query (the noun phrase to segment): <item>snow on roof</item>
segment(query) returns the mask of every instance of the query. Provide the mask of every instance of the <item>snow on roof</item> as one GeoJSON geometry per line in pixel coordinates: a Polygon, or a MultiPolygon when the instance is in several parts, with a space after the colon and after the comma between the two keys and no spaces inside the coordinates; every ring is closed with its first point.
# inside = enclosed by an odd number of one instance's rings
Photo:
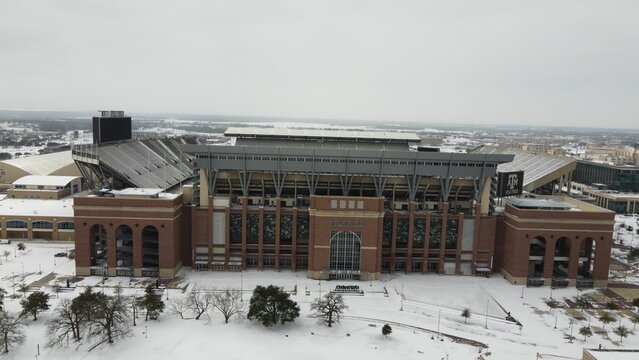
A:
{"type": "Polygon", "coordinates": [[[163,189],[159,188],[127,188],[120,190],[112,190],[107,192],[112,193],[115,197],[127,197],[131,196],[142,197],[155,197],[167,199],[173,199],[180,195],[179,194],[165,193],[163,189]]]}
{"type": "Polygon", "coordinates": [[[75,179],[79,178],[79,176],[57,176],[35,175],[29,175],[20,178],[13,182],[13,185],[34,186],[65,186],[75,179]]]}
{"type": "Polygon", "coordinates": [[[572,158],[528,153],[522,150],[488,146],[484,146],[473,152],[489,154],[497,154],[499,153],[514,154],[515,156],[512,162],[499,164],[498,169],[499,172],[519,171],[524,170],[524,190],[533,190],[525,188],[535,181],[549,175],[554,172],[561,173],[567,172],[571,167],[573,170],[576,165],[576,160],[572,158]]]}
{"type": "Polygon", "coordinates": [[[297,137],[312,138],[357,139],[372,140],[397,140],[413,142],[418,142],[422,140],[414,133],[391,132],[381,131],[358,131],[336,130],[304,129],[270,128],[248,127],[230,127],[225,132],[225,136],[244,137],[288,137],[299,138],[297,137]]]}
{"type": "Polygon", "coordinates": [[[49,217],[68,217],[72,218],[74,216],[73,207],[73,202],[72,198],[67,198],[59,200],[41,199],[10,199],[6,198],[0,201],[0,215],[10,220],[8,217],[13,216],[35,216],[33,215],[49,217]]]}
{"type": "Polygon", "coordinates": [[[3,161],[5,163],[21,169],[33,175],[48,175],[66,166],[74,163],[71,155],[71,151],[65,151],[48,154],[39,155],[7,160],[3,161]]]}

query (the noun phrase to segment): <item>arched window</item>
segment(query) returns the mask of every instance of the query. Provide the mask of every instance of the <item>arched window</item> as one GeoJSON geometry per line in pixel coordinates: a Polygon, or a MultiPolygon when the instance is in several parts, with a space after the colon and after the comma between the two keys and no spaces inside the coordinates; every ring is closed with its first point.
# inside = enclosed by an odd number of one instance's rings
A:
{"type": "Polygon", "coordinates": [[[52,229],[53,227],[53,223],[48,221],[33,221],[32,224],[32,228],[35,229],[52,229]]]}
{"type": "Polygon", "coordinates": [[[57,224],[57,228],[60,230],[73,230],[74,228],[74,224],[75,223],[66,221],[67,222],[60,222],[57,224]]]}
{"type": "Polygon", "coordinates": [[[9,228],[25,229],[29,226],[27,226],[27,222],[22,220],[10,220],[6,222],[6,227],[9,228]]]}
{"type": "Polygon", "coordinates": [[[126,276],[131,276],[131,268],[133,265],[133,233],[131,228],[127,225],[120,225],[116,230],[116,263],[118,268],[124,267],[129,269],[119,269],[115,272],[119,275],[126,276]]]}
{"type": "Polygon", "coordinates": [[[159,274],[157,270],[159,267],[159,233],[156,227],[152,226],[146,226],[142,232],[142,238],[143,276],[158,276],[159,274]]]}
{"type": "MultiPolygon", "coordinates": [[[[96,224],[91,227],[89,234],[89,239],[91,251],[91,266],[97,266],[106,267],[107,265],[108,254],[106,230],[104,226],[96,224]]],[[[94,275],[100,275],[98,272],[94,275]]]]}
{"type": "Polygon", "coordinates": [[[350,232],[332,232],[331,236],[330,253],[330,270],[340,272],[358,272],[360,269],[360,257],[361,237],[360,233],[350,232]]]}

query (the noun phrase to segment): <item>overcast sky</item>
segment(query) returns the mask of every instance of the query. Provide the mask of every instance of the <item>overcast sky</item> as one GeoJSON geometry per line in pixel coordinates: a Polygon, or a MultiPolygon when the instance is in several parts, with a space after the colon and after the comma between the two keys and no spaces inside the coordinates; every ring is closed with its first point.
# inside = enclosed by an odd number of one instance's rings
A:
{"type": "Polygon", "coordinates": [[[355,119],[389,122],[395,120],[432,122],[576,125],[639,128],[639,1],[481,1],[325,0],[317,1],[111,0],[0,0],[0,109],[73,110],[123,109],[132,112],[163,112],[355,119]]]}

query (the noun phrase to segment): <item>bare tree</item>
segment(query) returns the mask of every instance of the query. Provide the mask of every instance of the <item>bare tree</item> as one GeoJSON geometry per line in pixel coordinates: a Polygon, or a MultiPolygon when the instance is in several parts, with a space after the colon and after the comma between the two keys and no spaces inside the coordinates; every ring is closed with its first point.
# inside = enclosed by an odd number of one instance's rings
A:
{"type": "Polygon", "coordinates": [[[53,315],[54,317],[47,322],[47,335],[48,339],[47,346],[62,346],[65,340],[68,340],[69,335],[71,335],[74,341],[80,341],[82,336],[82,332],[87,323],[87,313],[85,312],[71,300],[67,298],[62,298],[55,309],[53,315]]]}
{"type": "Polygon", "coordinates": [[[213,305],[214,301],[213,295],[208,291],[204,291],[197,289],[193,289],[188,296],[186,304],[187,304],[187,308],[193,312],[195,316],[195,320],[199,320],[201,316],[207,312],[209,308],[213,305]]]}
{"type": "Polygon", "coordinates": [[[325,324],[329,327],[332,327],[332,324],[339,322],[339,319],[344,310],[348,308],[344,303],[342,295],[330,292],[322,298],[317,298],[311,305],[311,310],[315,311],[313,316],[319,319],[319,322],[325,324]]]}
{"type": "Polygon", "coordinates": [[[227,289],[222,292],[214,293],[213,295],[214,301],[213,306],[221,312],[225,319],[225,323],[228,323],[229,318],[237,314],[242,314],[244,311],[244,304],[242,301],[242,295],[240,290],[234,289],[227,289]]]}
{"type": "Polygon", "coordinates": [[[0,311],[0,346],[4,348],[4,353],[8,353],[10,347],[21,343],[25,340],[24,328],[26,325],[26,321],[24,317],[12,315],[4,311],[0,311]]]}
{"type": "Polygon", "coordinates": [[[129,309],[129,302],[127,297],[123,296],[121,288],[116,288],[116,292],[114,296],[109,296],[103,293],[95,293],[97,294],[91,319],[91,328],[89,333],[89,337],[96,337],[102,342],[112,343],[116,340],[124,338],[130,335],[129,318],[130,314],[129,309]]]}
{"type": "Polygon", "coordinates": [[[172,299],[168,301],[168,311],[170,314],[179,315],[181,319],[184,319],[184,314],[188,309],[188,300],[186,299],[179,298],[177,299],[172,299]]]}

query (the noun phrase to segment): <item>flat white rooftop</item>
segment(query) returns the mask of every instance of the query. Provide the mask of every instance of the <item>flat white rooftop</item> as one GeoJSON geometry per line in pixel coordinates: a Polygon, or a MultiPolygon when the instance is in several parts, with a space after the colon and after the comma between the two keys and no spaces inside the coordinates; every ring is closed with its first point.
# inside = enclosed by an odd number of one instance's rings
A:
{"type": "Polygon", "coordinates": [[[274,128],[246,127],[232,127],[225,130],[225,135],[229,137],[235,137],[288,138],[331,139],[354,140],[358,139],[372,141],[390,141],[421,142],[421,139],[416,134],[408,132],[360,131],[334,130],[302,129],[274,128]]]}
{"type": "Polygon", "coordinates": [[[75,179],[79,178],[79,176],[58,176],[36,175],[29,175],[20,178],[14,181],[12,185],[31,186],[65,186],[75,179]]]}
{"type": "Polygon", "coordinates": [[[31,216],[54,217],[67,217],[72,218],[74,215],[72,198],[67,198],[58,200],[42,199],[19,199],[5,198],[0,201],[0,216],[6,217],[6,220],[11,220],[10,216],[31,216]]]}
{"type": "Polygon", "coordinates": [[[168,193],[164,192],[164,190],[160,188],[128,188],[120,190],[106,190],[102,192],[106,193],[113,194],[114,197],[131,198],[152,198],[169,199],[173,199],[177,198],[180,194],[168,193]]]}

